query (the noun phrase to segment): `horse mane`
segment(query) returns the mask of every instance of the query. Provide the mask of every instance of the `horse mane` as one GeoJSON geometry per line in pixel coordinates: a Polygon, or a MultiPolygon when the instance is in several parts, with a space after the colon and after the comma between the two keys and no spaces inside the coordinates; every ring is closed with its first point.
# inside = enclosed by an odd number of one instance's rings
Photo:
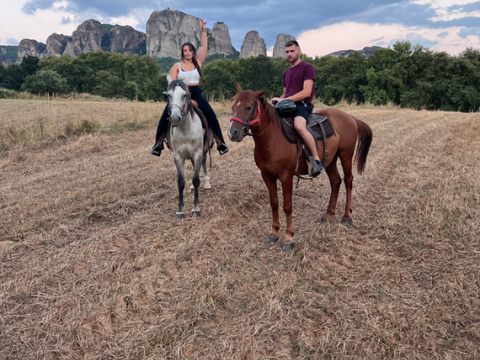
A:
{"type": "Polygon", "coordinates": [[[183,81],[176,79],[178,80],[172,80],[170,84],[168,85],[167,90],[168,91],[173,90],[176,86],[180,86],[182,89],[188,93],[189,93],[189,90],[187,84],[186,85],[183,81]]]}
{"type": "MultiPolygon", "coordinates": [[[[262,103],[265,112],[268,117],[274,121],[280,122],[280,118],[277,112],[273,106],[262,98],[258,100],[262,103]]],[[[234,104],[240,101],[240,102],[253,99],[251,97],[251,92],[253,91],[247,90],[242,90],[241,92],[236,94],[234,97],[234,104]]]]}
{"type": "Polygon", "coordinates": [[[272,119],[274,121],[280,121],[280,118],[277,112],[274,107],[269,103],[266,101],[262,101],[262,104],[264,108],[264,110],[268,117],[272,119]]]}

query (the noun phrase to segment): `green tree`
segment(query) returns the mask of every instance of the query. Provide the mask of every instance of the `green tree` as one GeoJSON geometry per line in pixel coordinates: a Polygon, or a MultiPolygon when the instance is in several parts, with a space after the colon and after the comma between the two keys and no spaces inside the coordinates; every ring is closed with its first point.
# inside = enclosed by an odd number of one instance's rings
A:
{"type": "Polygon", "coordinates": [[[52,94],[57,93],[64,93],[68,91],[67,81],[63,78],[57,73],[51,70],[40,70],[33,75],[29,75],[26,79],[22,86],[22,90],[37,94],[39,93],[43,94],[44,93],[52,94]]]}

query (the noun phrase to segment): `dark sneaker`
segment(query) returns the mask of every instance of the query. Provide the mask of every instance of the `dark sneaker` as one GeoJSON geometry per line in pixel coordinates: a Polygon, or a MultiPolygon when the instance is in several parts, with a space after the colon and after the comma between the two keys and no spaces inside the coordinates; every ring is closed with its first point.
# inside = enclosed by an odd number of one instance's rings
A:
{"type": "Polygon", "coordinates": [[[324,172],[325,172],[325,169],[322,162],[320,160],[316,160],[310,164],[312,165],[311,174],[309,174],[313,177],[315,177],[324,172]]]}
{"type": "Polygon", "coordinates": [[[227,145],[222,142],[218,147],[217,145],[217,150],[219,151],[220,155],[223,155],[227,153],[228,151],[229,153],[229,147],[228,149],[227,145]]]}
{"type": "Polygon", "coordinates": [[[163,142],[161,145],[157,144],[155,144],[151,150],[151,154],[156,156],[160,156],[161,155],[161,151],[164,149],[163,142]]]}

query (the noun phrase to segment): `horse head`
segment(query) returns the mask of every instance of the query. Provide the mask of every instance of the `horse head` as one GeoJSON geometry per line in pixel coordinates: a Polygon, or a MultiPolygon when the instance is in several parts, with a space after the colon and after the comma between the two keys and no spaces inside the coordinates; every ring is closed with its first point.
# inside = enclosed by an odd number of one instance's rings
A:
{"type": "Polygon", "coordinates": [[[171,123],[174,127],[178,126],[186,116],[191,99],[188,87],[189,78],[184,81],[180,80],[172,80],[169,74],[167,76],[168,86],[167,90],[164,94],[166,98],[169,114],[169,119],[171,123]]]}
{"type": "Polygon", "coordinates": [[[248,130],[257,126],[260,125],[260,108],[259,101],[263,102],[263,96],[266,91],[254,91],[242,90],[240,85],[238,82],[236,87],[237,93],[233,99],[232,112],[233,114],[230,121],[230,126],[228,132],[228,136],[232,141],[239,142],[243,140],[244,136],[248,134],[248,130]]]}

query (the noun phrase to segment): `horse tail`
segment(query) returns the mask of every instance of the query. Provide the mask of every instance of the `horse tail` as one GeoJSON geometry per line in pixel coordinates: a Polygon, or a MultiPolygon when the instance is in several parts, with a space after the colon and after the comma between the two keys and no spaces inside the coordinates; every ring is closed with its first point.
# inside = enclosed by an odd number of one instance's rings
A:
{"type": "Polygon", "coordinates": [[[358,140],[356,149],[355,160],[357,164],[357,170],[358,174],[362,174],[365,168],[367,157],[372,140],[373,136],[373,133],[369,125],[362,121],[354,118],[357,124],[358,128],[358,140]]]}

